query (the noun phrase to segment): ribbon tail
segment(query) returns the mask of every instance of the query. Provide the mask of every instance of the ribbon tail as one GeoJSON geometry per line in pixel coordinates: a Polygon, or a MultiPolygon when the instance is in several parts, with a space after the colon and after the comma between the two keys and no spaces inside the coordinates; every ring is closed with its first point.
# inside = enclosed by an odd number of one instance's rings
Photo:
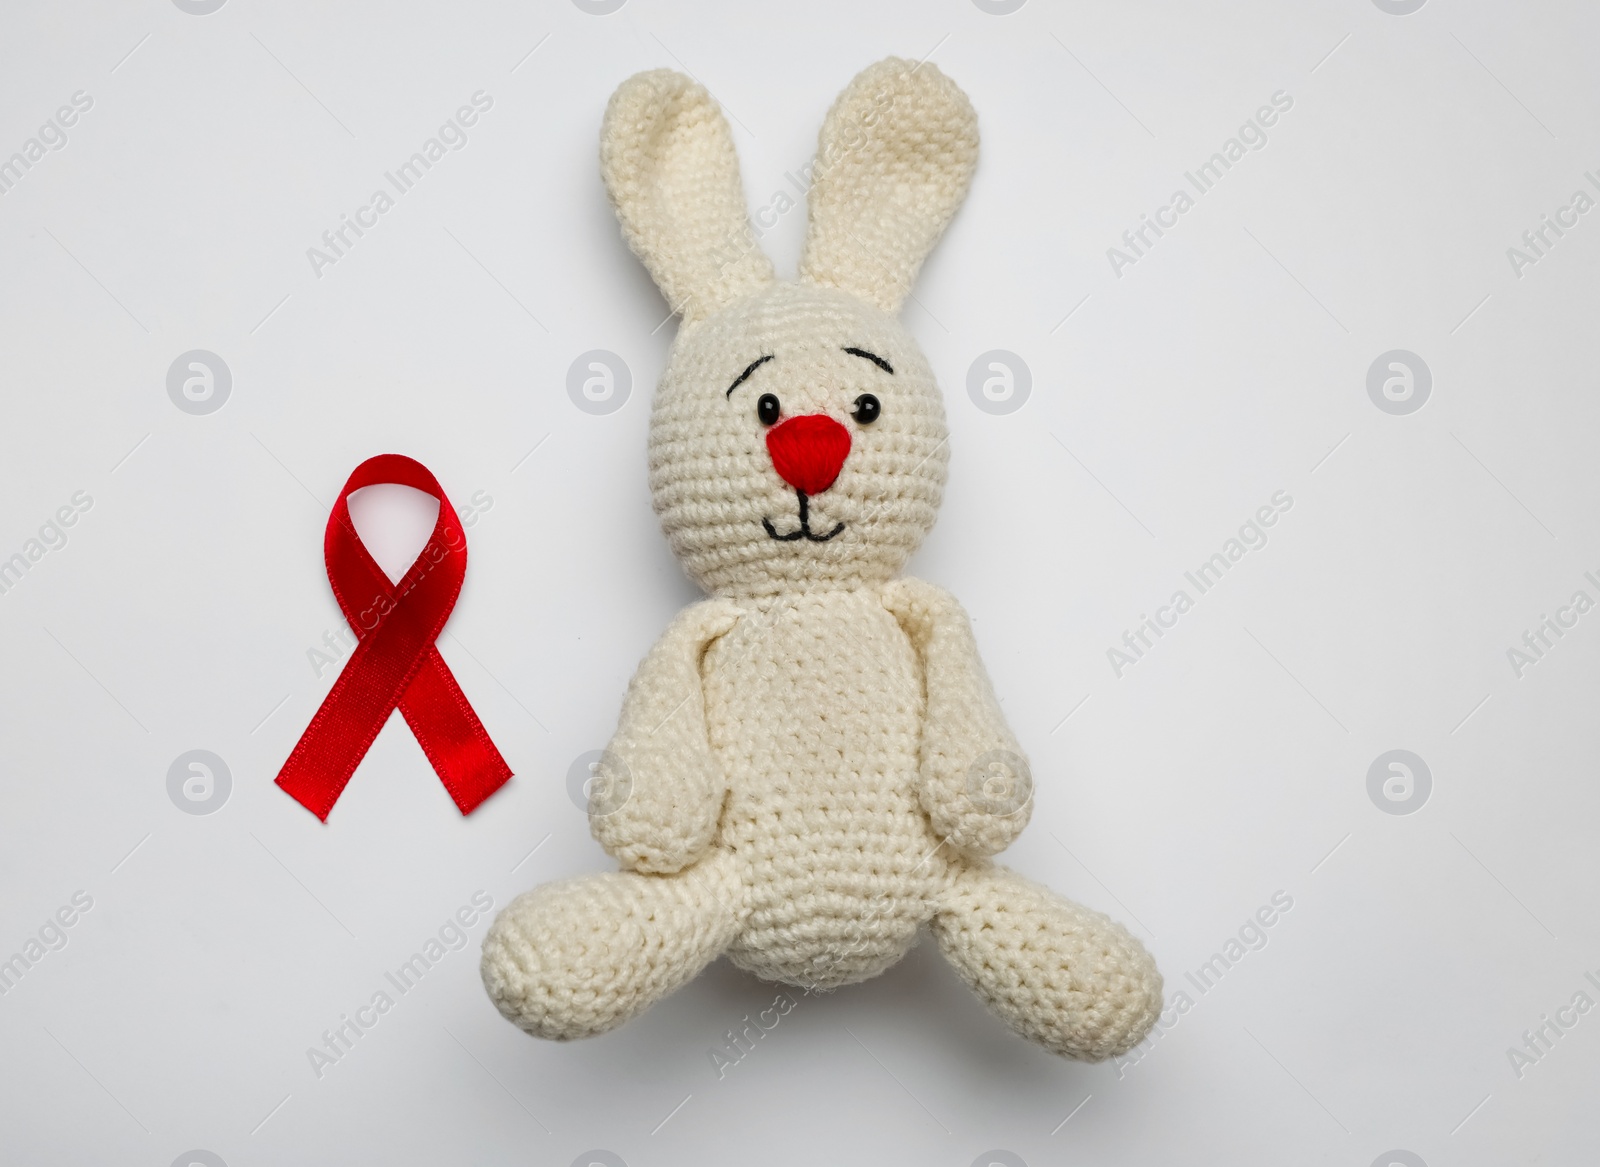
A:
{"type": "Polygon", "coordinates": [[[512,772],[464,695],[450,670],[435,646],[400,699],[399,708],[453,801],[463,815],[469,814],[512,777],[512,772]]]}
{"type": "Polygon", "coordinates": [[[363,669],[354,666],[363,654],[360,645],[335,682],[278,775],[276,784],[325,823],[331,810],[395,706],[394,694],[373,695],[373,687],[362,678],[363,669]]]}
{"type": "Polygon", "coordinates": [[[363,714],[355,714],[349,704],[360,703],[360,689],[346,697],[335,683],[278,774],[277,783],[287,794],[325,823],[347,784],[394,708],[370,709],[363,714]]]}

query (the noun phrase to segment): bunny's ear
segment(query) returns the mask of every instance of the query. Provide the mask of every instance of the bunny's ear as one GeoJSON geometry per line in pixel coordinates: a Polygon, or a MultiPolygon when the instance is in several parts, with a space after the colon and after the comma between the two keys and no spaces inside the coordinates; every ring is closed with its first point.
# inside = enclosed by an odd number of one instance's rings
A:
{"type": "Polygon", "coordinates": [[[800,270],[801,280],[848,291],[896,314],[921,265],[965,197],[976,164],[978,147],[977,117],[965,94],[934,65],[891,57],[862,71],[837,99],[822,127],[809,202],[809,224],[800,270]]]}
{"type": "Polygon", "coordinates": [[[706,90],[686,76],[663,69],[641,73],[625,81],[610,99],[603,123],[600,154],[602,177],[630,247],[642,261],[672,308],[688,322],[704,318],[728,303],[773,281],[773,267],[751,233],[733,140],[727,122],[706,90]]]}

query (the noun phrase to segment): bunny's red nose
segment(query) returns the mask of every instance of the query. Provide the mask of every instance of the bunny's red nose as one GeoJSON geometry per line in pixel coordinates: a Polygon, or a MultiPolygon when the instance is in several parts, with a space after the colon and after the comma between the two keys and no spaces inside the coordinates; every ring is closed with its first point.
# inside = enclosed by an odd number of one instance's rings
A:
{"type": "Polygon", "coordinates": [[[851,448],[851,433],[841,424],[824,414],[794,416],[768,430],[766,442],[774,467],[782,478],[797,490],[807,495],[814,495],[826,490],[834,483],[851,448]]]}

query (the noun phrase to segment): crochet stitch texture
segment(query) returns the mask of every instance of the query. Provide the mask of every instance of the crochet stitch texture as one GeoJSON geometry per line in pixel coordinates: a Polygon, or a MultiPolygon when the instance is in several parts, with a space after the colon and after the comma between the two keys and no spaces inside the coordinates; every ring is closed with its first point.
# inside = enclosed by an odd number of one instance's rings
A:
{"type": "Polygon", "coordinates": [[[821,132],[799,280],[779,282],[750,232],[730,129],[703,87],[666,69],[633,76],[612,97],[601,136],[602,171],[625,236],[683,320],[654,399],[648,451],[653,502],[674,553],[709,597],[680,613],[638,668],[590,794],[590,828],[621,870],[543,885],[508,904],[486,936],[481,971],[490,996],[506,1017],[533,1035],[564,1040],[606,1032],[682,985],[720,955],[762,978],[823,990],[875,976],[903,958],[925,923],[965,982],[1015,1031],[1058,1054],[1095,1061],[1126,1051],[1144,1037],[1161,1006],[1161,979],[1146,951],[1119,925],[992,862],[1029,821],[1032,780],[986,676],[966,614],[947,592],[897,574],[934,522],[945,480],[948,432],[932,369],[895,316],[920,266],[965,197],[977,159],[977,120],[964,94],[933,65],[891,58],[862,71],[833,105],[821,132]]]}

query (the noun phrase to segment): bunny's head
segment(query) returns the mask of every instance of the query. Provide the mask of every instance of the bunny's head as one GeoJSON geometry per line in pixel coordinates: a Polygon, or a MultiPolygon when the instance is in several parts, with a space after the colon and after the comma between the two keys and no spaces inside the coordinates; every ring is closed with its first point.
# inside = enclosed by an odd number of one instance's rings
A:
{"type": "Polygon", "coordinates": [[[923,261],[965,197],[977,156],[976,117],[964,94],[933,65],[891,58],[863,70],[837,100],[822,128],[808,196],[809,221],[798,281],[779,281],[750,229],[731,131],[704,88],[669,69],[638,74],[619,87],[606,112],[601,145],[602,175],[628,241],[682,321],[654,400],[649,443],[651,490],[669,542],[692,578],[710,593],[764,597],[812,588],[851,588],[893,577],[932,527],[945,479],[948,440],[941,398],[929,365],[896,315],[923,261]]]}

